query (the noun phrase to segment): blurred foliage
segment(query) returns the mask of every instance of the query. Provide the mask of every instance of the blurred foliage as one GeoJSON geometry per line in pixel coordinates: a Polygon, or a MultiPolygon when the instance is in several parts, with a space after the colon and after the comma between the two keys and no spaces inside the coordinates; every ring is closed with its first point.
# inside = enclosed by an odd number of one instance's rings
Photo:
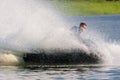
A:
{"type": "Polygon", "coordinates": [[[119,2],[120,0],[57,0],[57,6],[59,7],[59,11],[60,9],[62,13],[63,12],[68,15],[101,15],[116,14],[120,14],[120,2],[119,2]]]}

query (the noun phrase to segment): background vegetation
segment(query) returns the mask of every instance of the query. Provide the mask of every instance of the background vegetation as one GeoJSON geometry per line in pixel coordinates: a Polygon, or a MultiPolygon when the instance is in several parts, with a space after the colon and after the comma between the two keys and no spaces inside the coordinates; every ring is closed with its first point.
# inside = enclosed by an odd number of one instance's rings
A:
{"type": "Polygon", "coordinates": [[[56,3],[60,10],[66,14],[67,15],[101,15],[116,14],[120,14],[120,0],[57,0],[56,3]]]}

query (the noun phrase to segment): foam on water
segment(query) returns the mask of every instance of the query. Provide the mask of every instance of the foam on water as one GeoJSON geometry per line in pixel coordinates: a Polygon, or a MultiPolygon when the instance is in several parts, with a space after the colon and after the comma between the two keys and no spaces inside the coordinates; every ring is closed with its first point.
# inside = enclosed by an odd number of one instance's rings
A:
{"type": "Polygon", "coordinates": [[[120,61],[120,53],[119,55],[120,51],[120,44],[113,43],[110,43],[106,44],[106,46],[107,48],[111,54],[112,58],[112,62],[113,60],[112,64],[117,65],[119,65],[120,64],[119,59],[120,61]]]}

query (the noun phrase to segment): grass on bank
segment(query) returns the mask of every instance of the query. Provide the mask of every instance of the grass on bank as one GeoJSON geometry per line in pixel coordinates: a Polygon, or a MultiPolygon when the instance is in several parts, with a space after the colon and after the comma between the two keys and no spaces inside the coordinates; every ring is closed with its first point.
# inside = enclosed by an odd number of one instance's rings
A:
{"type": "Polygon", "coordinates": [[[57,6],[58,4],[59,9],[67,15],[101,15],[116,14],[120,14],[120,2],[118,1],[100,1],[102,2],[98,1],[79,1],[81,0],[76,1],[72,0],[67,0],[69,1],[57,1],[57,6]]]}

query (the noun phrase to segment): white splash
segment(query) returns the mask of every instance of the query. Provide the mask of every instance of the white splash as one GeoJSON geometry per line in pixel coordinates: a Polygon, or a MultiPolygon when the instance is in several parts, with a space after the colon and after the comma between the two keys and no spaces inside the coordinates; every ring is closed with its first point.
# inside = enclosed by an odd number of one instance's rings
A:
{"type": "MultiPolygon", "coordinates": [[[[83,43],[78,40],[72,33],[68,28],[69,26],[54,9],[50,1],[40,0],[11,0],[13,1],[7,0],[1,0],[0,3],[0,48],[14,51],[25,52],[30,52],[32,48],[33,49],[55,49],[53,48],[62,49],[81,49],[89,53],[89,50],[87,46],[83,43]]],[[[107,55],[105,56],[101,56],[103,59],[107,57],[110,57],[109,51],[105,49],[104,43],[103,46],[100,39],[97,40],[91,39],[98,47],[96,48],[90,47],[93,49],[90,49],[94,51],[96,50],[101,51],[102,54],[100,55],[107,55]],[[98,43],[101,43],[99,47],[98,44],[98,43]],[[106,54],[103,54],[104,53],[106,54]]],[[[14,55],[1,52],[0,51],[1,55],[0,59],[1,63],[2,61],[6,63],[12,62],[13,63],[18,63],[19,58],[14,55]]],[[[85,34],[86,35],[90,36],[91,35],[85,34]]],[[[85,39],[85,36],[84,37],[85,39]]]]}

